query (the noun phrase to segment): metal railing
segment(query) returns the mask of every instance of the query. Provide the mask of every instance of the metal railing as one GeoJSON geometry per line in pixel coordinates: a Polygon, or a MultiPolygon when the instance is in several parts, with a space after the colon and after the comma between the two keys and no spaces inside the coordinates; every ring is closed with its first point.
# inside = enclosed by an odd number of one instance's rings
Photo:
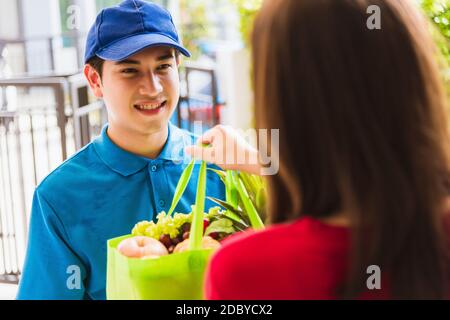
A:
{"type": "Polygon", "coordinates": [[[73,75],[34,78],[30,77],[0,80],[0,88],[2,93],[3,107],[0,113],[0,218],[0,282],[17,283],[20,273],[20,268],[23,262],[26,243],[28,219],[34,188],[45,176],[76,150],[74,142],[74,123],[79,121],[83,116],[74,115],[73,110],[82,108],[73,108],[73,103],[78,97],[71,96],[81,85],[77,82],[71,82],[73,75]]]}
{"type": "MultiPolygon", "coordinates": [[[[12,201],[7,201],[5,195],[8,191],[10,195],[14,192],[12,184],[13,180],[12,173],[10,169],[12,167],[11,156],[11,151],[9,147],[9,143],[4,139],[8,137],[8,133],[17,129],[11,125],[15,119],[15,114],[11,113],[2,113],[0,117],[0,152],[2,155],[0,163],[0,192],[2,196],[0,204],[0,251],[2,262],[0,266],[0,282],[8,282],[13,283],[18,280],[19,267],[18,252],[16,234],[16,223],[15,215],[12,214],[13,208],[7,208],[10,206],[20,205],[24,206],[23,202],[19,204],[12,201]]],[[[19,181],[23,181],[23,176],[19,176],[19,181]]],[[[20,194],[22,200],[24,199],[22,194],[20,194]]],[[[15,150],[19,152],[20,150],[15,150]]]]}
{"type": "Polygon", "coordinates": [[[0,38],[0,73],[0,77],[5,74],[4,69],[10,65],[9,76],[16,76],[34,74],[40,75],[45,72],[52,73],[57,72],[61,66],[59,62],[62,60],[66,65],[68,60],[76,62],[70,72],[76,72],[82,69],[83,63],[84,44],[86,35],[76,31],[72,31],[55,35],[7,39],[9,38],[0,38]],[[69,60],[64,54],[72,54],[69,60]],[[37,71],[32,69],[38,67],[37,71]]]}

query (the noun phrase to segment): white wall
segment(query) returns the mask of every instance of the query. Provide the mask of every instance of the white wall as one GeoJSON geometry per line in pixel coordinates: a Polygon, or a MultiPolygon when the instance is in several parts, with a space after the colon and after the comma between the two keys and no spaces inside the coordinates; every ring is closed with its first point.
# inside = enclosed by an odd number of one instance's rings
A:
{"type": "MultiPolygon", "coordinates": [[[[0,38],[10,39],[14,39],[20,36],[18,8],[17,5],[17,0],[0,0],[0,38]]],[[[25,66],[23,62],[24,52],[23,47],[19,45],[8,45],[0,54],[1,56],[3,53],[4,65],[0,60],[0,77],[24,72],[25,66]]]]}
{"type": "Polygon", "coordinates": [[[222,123],[241,129],[246,130],[254,127],[253,112],[253,97],[250,79],[250,55],[248,50],[242,49],[224,48],[218,51],[217,60],[217,69],[219,80],[219,84],[224,90],[224,98],[226,101],[226,106],[223,110],[222,117],[222,123]]]}
{"type": "MultiPolygon", "coordinates": [[[[59,0],[23,0],[22,10],[22,14],[24,25],[24,38],[30,38],[55,35],[61,33],[59,9],[59,0]]],[[[28,71],[32,73],[43,73],[48,72],[51,68],[49,49],[49,43],[41,41],[27,43],[27,59],[28,71]]],[[[58,42],[53,44],[58,47],[58,42]]]]}
{"type": "Polygon", "coordinates": [[[15,38],[19,36],[18,14],[17,9],[17,0],[0,0],[0,38],[15,38]]]}
{"type": "Polygon", "coordinates": [[[18,285],[8,284],[0,284],[0,300],[14,300],[16,296],[18,287],[16,286],[18,285]]]}

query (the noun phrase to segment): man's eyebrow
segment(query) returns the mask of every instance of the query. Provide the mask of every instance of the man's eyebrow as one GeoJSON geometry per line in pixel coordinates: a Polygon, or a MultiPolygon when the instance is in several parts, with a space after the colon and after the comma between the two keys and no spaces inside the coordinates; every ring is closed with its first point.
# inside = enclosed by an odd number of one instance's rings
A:
{"type": "Polygon", "coordinates": [[[130,64],[134,64],[139,65],[140,63],[139,61],[130,59],[124,59],[126,60],[122,60],[114,63],[116,64],[114,65],[130,64]]]}
{"type": "Polygon", "coordinates": [[[157,61],[161,61],[169,59],[174,58],[174,55],[171,51],[170,53],[163,55],[157,58],[157,61]]]}
{"type": "MultiPolygon", "coordinates": [[[[135,65],[139,65],[140,63],[139,61],[131,59],[126,59],[116,62],[115,61],[115,65],[131,64],[135,65]]],[[[156,60],[159,61],[163,61],[169,59],[174,58],[174,54],[172,53],[168,53],[158,57],[156,60]]]]}

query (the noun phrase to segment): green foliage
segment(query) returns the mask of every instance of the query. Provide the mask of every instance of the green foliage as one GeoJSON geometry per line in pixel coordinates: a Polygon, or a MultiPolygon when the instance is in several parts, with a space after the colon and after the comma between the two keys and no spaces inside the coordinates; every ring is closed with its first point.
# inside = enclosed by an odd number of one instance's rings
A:
{"type": "MultiPolygon", "coordinates": [[[[421,0],[421,5],[425,13],[436,27],[437,32],[434,33],[437,43],[447,61],[450,61],[450,0],[421,0]]],[[[248,47],[250,34],[252,29],[254,18],[262,4],[263,0],[231,0],[236,6],[239,12],[240,18],[240,29],[244,42],[248,47]]]]}
{"type": "Polygon", "coordinates": [[[70,5],[70,1],[68,0],[59,0],[60,19],[62,33],[69,31],[67,27],[67,23],[66,23],[68,18],[67,9],[70,5]]]}
{"type": "Polygon", "coordinates": [[[214,221],[209,225],[205,231],[205,236],[207,236],[211,234],[212,233],[222,233],[231,234],[235,232],[235,228],[233,226],[233,222],[230,220],[224,219],[220,219],[214,221]]]}
{"type": "Polygon", "coordinates": [[[426,15],[431,19],[433,27],[431,31],[436,43],[442,54],[442,59],[440,59],[443,71],[444,79],[449,97],[450,95],[450,0],[421,0],[421,5],[426,15]]]}
{"type": "Polygon", "coordinates": [[[98,12],[104,8],[111,7],[116,5],[120,3],[122,1],[120,0],[95,0],[96,6],[96,8],[98,12]]]}
{"type": "Polygon", "coordinates": [[[450,65],[450,0],[422,0],[421,4],[423,9],[425,13],[431,20],[435,28],[432,32],[437,44],[441,51],[448,65],[450,65]]]}
{"type": "Polygon", "coordinates": [[[180,32],[184,47],[188,49],[192,55],[193,60],[197,59],[200,55],[200,50],[198,46],[198,41],[202,39],[207,38],[211,35],[211,26],[207,18],[206,7],[205,1],[199,0],[180,0],[180,32]]]}
{"type": "Polygon", "coordinates": [[[240,19],[240,31],[245,45],[248,49],[250,42],[250,37],[252,30],[254,19],[264,0],[232,0],[232,2],[237,8],[239,13],[240,19]]]}
{"type": "Polygon", "coordinates": [[[265,182],[261,177],[241,172],[233,171],[229,171],[213,170],[221,179],[225,185],[226,191],[226,201],[214,198],[207,198],[226,208],[226,218],[234,222],[235,226],[239,228],[246,228],[250,226],[255,229],[263,229],[264,225],[263,221],[266,217],[266,187],[265,182]]]}

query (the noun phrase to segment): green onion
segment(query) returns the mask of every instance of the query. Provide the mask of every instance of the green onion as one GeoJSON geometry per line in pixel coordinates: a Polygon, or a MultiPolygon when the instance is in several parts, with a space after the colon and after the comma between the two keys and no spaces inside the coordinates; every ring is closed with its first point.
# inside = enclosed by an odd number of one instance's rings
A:
{"type": "Polygon", "coordinates": [[[233,172],[227,169],[226,174],[225,180],[226,194],[226,200],[233,208],[237,209],[238,205],[238,192],[236,187],[233,182],[233,172]]]}
{"type": "Polygon", "coordinates": [[[247,191],[242,181],[239,177],[237,177],[236,182],[236,186],[240,197],[249,218],[251,225],[255,230],[260,229],[264,229],[264,225],[253,204],[249,198],[248,192],[247,191]]]}
{"type": "Polygon", "coordinates": [[[172,202],[172,203],[167,215],[169,216],[171,215],[182,196],[187,186],[193,171],[194,163],[195,165],[195,160],[193,159],[183,171],[181,176],[177,184],[172,202]]]}
{"type": "Polygon", "coordinates": [[[266,192],[264,188],[260,188],[257,193],[256,196],[256,200],[255,205],[257,209],[257,211],[262,213],[264,210],[266,206],[266,192]]]}
{"type": "Polygon", "coordinates": [[[225,184],[225,173],[224,171],[211,168],[206,169],[209,170],[217,174],[223,183],[225,184]]]}
{"type": "Polygon", "coordinates": [[[238,223],[244,228],[248,228],[249,221],[246,221],[246,217],[244,213],[240,210],[231,206],[231,205],[226,202],[216,198],[208,197],[208,199],[222,206],[226,209],[225,213],[221,214],[225,217],[237,222],[238,223]]]}
{"type": "Polygon", "coordinates": [[[189,250],[197,250],[201,249],[203,233],[203,221],[204,209],[206,194],[206,162],[202,161],[199,173],[197,187],[196,199],[194,208],[193,213],[192,222],[190,231],[189,242],[189,250]]]}

